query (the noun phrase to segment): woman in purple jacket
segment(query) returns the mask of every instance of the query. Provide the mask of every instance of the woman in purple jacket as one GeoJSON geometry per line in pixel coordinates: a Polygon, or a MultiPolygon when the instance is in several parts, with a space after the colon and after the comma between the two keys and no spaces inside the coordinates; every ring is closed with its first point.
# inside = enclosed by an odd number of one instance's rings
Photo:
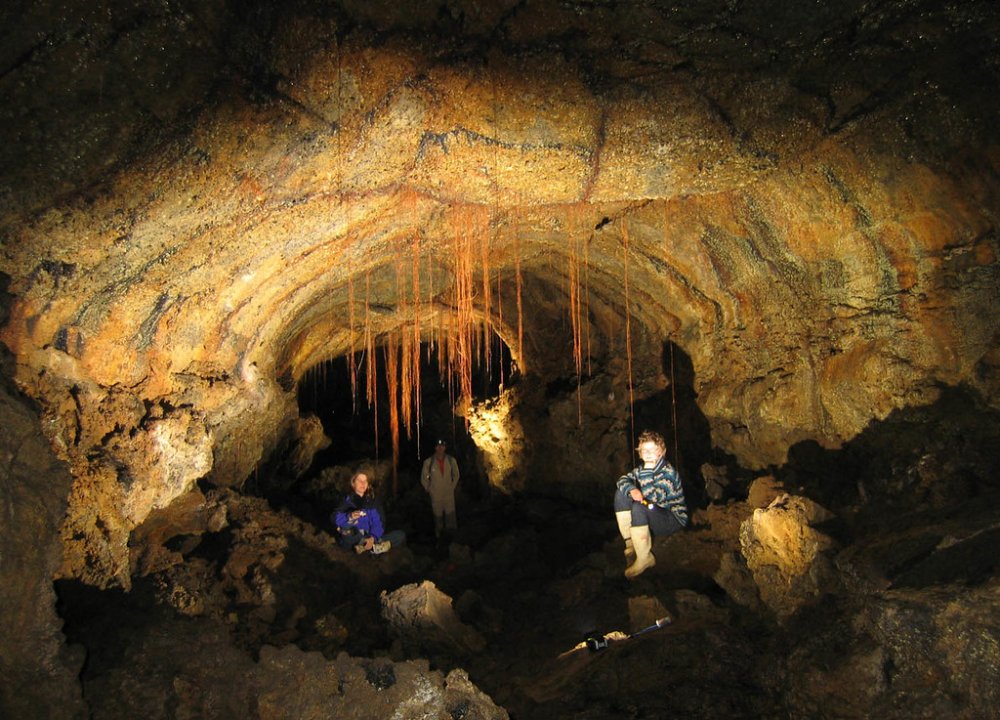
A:
{"type": "Polygon", "coordinates": [[[342,547],[351,548],[358,554],[369,551],[377,554],[386,552],[393,546],[402,546],[405,542],[405,533],[400,530],[385,532],[381,509],[371,493],[368,476],[363,472],[357,472],[351,479],[352,492],[346,496],[332,516],[338,532],[338,542],[342,547]]]}

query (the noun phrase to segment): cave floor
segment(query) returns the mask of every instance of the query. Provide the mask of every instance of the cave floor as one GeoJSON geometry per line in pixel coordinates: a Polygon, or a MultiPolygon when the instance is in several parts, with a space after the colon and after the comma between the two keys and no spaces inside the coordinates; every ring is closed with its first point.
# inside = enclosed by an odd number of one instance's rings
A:
{"type": "Polygon", "coordinates": [[[126,664],[156,667],[155,678],[178,672],[204,642],[205,630],[191,643],[192,623],[213,625],[214,644],[224,637],[253,659],[265,645],[292,645],[333,658],[343,651],[357,657],[385,657],[397,661],[425,657],[432,670],[464,669],[475,684],[516,719],[574,717],[637,718],[684,712],[690,717],[769,715],[773,705],[754,668],[751,634],[760,628],[734,623],[723,594],[709,578],[679,569],[665,558],[633,583],[623,578],[622,544],[611,517],[544,496],[464,504],[463,524],[453,536],[436,542],[425,521],[408,523],[408,545],[381,556],[356,556],[333,546],[331,537],[285,511],[277,511],[258,500],[229,498],[231,502],[252,504],[251,512],[231,513],[274,529],[247,542],[246,527],[233,527],[202,540],[180,566],[137,580],[130,591],[96,589],[70,582],[58,586],[69,643],[86,647],[87,661],[81,678],[95,717],[116,717],[113,704],[106,701],[110,680],[126,664]],[[428,580],[453,599],[457,615],[486,640],[485,651],[472,653],[435,645],[416,647],[392,637],[380,615],[379,593],[428,580]],[[582,642],[589,636],[619,638],[664,613],[674,621],[667,627],[593,651],[582,642]],[[232,556],[247,553],[253,547],[245,577],[234,581],[232,556]],[[279,562],[274,559],[275,536],[282,539],[279,562]]]}
{"type": "MultiPolygon", "coordinates": [[[[784,627],[735,603],[713,580],[721,555],[734,549],[742,509],[735,505],[717,509],[712,522],[697,519],[686,532],[655,542],[656,566],[632,582],[623,578],[624,559],[613,517],[554,498],[537,496],[463,503],[459,531],[439,543],[405,497],[388,507],[389,516],[419,518],[404,524],[410,542],[383,555],[355,555],[337,548],[323,529],[285,509],[276,509],[261,499],[228,494],[231,527],[201,539],[180,564],[136,581],[131,591],[100,590],[65,581],[57,586],[68,641],[87,650],[82,687],[95,719],[128,716],[111,698],[122,692],[123,675],[132,687],[161,684],[160,702],[177,694],[177,679],[210,656],[238,658],[229,663],[237,673],[241,663],[257,661],[264,646],[294,646],[332,659],[341,654],[399,662],[423,658],[432,670],[464,669],[472,682],[517,720],[552,718],[782,718],[796,716],[786,706],[787,693],[799,683],[789,665],[789,654],[814,645],[813,654],[843,653],[834,659],[807,658],[808,663],[850,664],[855,641],[828,644],[854,612],[851,597],[831,596],[784,627]],[[481,653],[395,638],[380,614],[380,593],[427,580],[452,599],[457,616],[487,641],[481,653]],[[624,637],[664,615],[671,619],[665,627],[633,637],[624,637]],[[587,649],[585,637],[608,636],[608,648],[587,649]]],[[[1000,546],[996,522],[998,502],[977,502],[972,510],[936,514],[936,521],[909,516],[896,519],[897,538],[855,543],[849,553],[859,566],[890,565],[902,586],[921,588],[953,584],[995,587],[995,562],[1000,546]],[[943,537],[952,537],[953,553],[934,554],[943,537]]],[[[838,680],[824,679],[824,692],[834,697],[849,696],[856,678],[848,673],[838,680]]],[[[174,717],[153,710],[148,717],[174,717]]]]}

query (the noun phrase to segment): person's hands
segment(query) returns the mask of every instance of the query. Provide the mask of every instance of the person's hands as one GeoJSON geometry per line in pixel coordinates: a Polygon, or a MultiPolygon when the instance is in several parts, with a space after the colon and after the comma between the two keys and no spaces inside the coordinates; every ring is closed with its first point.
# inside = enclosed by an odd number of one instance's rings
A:
{"type": "Polygon", "coordinates": [[[364,539],[364,546],[366,550],[370,550],[373,548],[375,541],[373,537],[370,536],[364,539]]]}
{"type": "Polygon", "coordinates": [[[636,488],[633,488],[629,491],[629,495],[632,500],[636,502],[643,502],[644,499],[640,490],[636,488]]]}
{"type": "Polygon", "coordinates": [[[360,518],[365,516],[365,512],[360,510],[356,510],[350,513],[349,517],[351,521],[356,523],[360,518]]]}

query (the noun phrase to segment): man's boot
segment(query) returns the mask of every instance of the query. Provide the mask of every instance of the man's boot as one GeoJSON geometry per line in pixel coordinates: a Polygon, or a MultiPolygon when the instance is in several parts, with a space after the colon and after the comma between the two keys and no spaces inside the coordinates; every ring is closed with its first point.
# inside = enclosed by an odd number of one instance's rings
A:
{"type": "Polygon", "coordinates": [[[619,511],[615,513],[619,531],[625,543],[624,555],[627,563],[631,563],[635,557],[635,552],[631,535],[631,510],[619,511]]]}
{"type": "Polygon", "coordinates": [[[649,568],[655,566],[655,558],[652,552],[652,537],[648,525],[644,526],[633,526],[631,529],[631,536],[636,556],[635,562],[625,570],[625,577],[631,579],[636,577],[649,568]]]}

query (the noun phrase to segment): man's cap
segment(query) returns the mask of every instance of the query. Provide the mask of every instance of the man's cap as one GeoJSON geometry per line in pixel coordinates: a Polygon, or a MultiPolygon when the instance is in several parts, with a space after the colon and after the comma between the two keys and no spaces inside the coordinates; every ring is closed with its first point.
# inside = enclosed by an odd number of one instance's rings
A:
{"type": "Polygon", "coordinates": [[[447,444],[445,440],[443,439],[438,439],[436,442],[436,446],[446,446],[447,444]]]}

